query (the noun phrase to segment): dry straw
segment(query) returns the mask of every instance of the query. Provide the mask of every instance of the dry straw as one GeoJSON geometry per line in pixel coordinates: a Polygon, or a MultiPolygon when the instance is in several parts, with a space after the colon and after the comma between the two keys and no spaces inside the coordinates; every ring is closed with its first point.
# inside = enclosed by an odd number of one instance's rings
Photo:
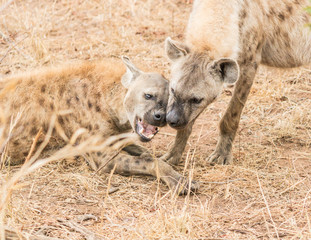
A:
{"type": "MultiPolygon", "coordinates": [[[[43,142],[39,145],[38,149],[33,153],[34,149],[37,144],[38,139],[42,132],[41,128],[34,140],[28,155],[24,163],[17,172],[12,175],[3,185],[0,191],[1,195],[0,204],[0,233],[1,239],[5,239],[5,222],[4,222],[7,206],[13,190],[19,188],[18,183],[21,179],[33,172],[49,163],[61,160],[61,159],[72,158],[78,155],[82,155],[89,152],[103,151],[108,153],[118,151],[124,147],[134,142],[138,138],[133,134],[122,134],[110,137],[102,143],[102,139],[98,137],[91,137],[79,143],[78,145],[74,144],[79,137],[87,130],[83,129],[79,129],[74,133],[69,142],[69,144],[57,151],[51,156],[41,159],[38,158],[50,140],[52,132],[55,126],[57,116],[55,113],[51,118],[50,125],[43,142]]],[[[11,126],[12,131],[18,119],[18,116],[11,126]]],[[[58,113],[62,115],[67,113],[58,113]]],[[[69,222],[64,224],[70,224],[69,222]]],[[[86,234],[87,237],[90,234],[86,234]]]]}
{"type": "MultiPolygon", "coordinates": [[[[52,162],[41,167],[21,179],[13,188],[11,195],[5,203],[5,213],[2,217],[8,230],[30,238],[34,236],[38,239],[84,239],[87,235],[107,239],[311,239],[311,84],[310,66],[286,70],[261,66],[259,70],[243,113],[233,151],[234,163],[229,166],[209,166],[205,160],[215,147],[218,133],[218,123],[230,98],[230,89],[224,94],[198,118],[181,164],[175,169],[202,183],[198,194],[181,197],[174,195],[159,180],[149,177],[124,177],[113,174],[99,175],[90,170],[84,160],[71,158],[52,162]]],[[[93,60],[105,57],[118,57],[126,54],[141,67],[162,72],[169,78],[169,63],[164,54],[164,39],[169,36],[181,41],[191,9],[191,1],[181,0],[107,0],[13,1],[0,0],[1,7],[10,2],[0,13],[0,76],[37,68],[43,65],[52,65],[79,59],[93,60]]],[[[162,156],[173,141],[175,132],[165,127],[147,147],[154,149],[156,156],[162,156]]],[[[3,188],[20,171],[13,167],[0,170],[0,183],[3,188]]],[[[73,151],[72,146],[56,152],[53,159],[62,159],[73,151]]]]}

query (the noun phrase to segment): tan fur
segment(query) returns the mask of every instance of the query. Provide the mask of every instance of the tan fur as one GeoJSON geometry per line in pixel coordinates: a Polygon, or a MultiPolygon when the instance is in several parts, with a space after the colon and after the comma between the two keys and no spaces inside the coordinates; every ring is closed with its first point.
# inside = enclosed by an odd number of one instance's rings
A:
{"type": "MultiPolygon", "coordinates": [[[[5,152],[8,156],[9,164],[19,164],[23,162],[29,151],[34,138],[41,127],[44,133],[39,139],[39,143],[43,141],[44,135],[47,131],[53,113],[58,115],[58,122],[64,131],[65,136],[60,136],[59,132],[54,130],[50,141],[43,154],[47,155],[67,144],[67,140],[80,128],[87,128],[87,133],[83,135],[83,139],[93,135],[100,135],[104,140],[110,136],[130,131],[135,130],[136,118],[140,118],[152,125],[161,126],[165,125],[165,118],[160,122],[154,123],[152,119],[154,112],[162,110],[165,115],[168,96],[168,82],[158,73],[145,73],[138,69],[128,61],[127,66],[128,70],[125,74],[125,66],[116,60],[106,59],[100,62],[86,62],[67,65],[55,68],[46,68],[36,71],[6,78],[0,84],[0,108],[3,116],[1,124],[6,126],[4,136],[8,138],[10,122],[21,112],[20,118],[11,135],[5,152]],[[157,96],[155,100],[146,100],[143,95],[147,93],[157,96]],[[127,80],[127,89],[121,85],[121,79],[127,80]],[[65,111],[70,113],[63,115],[57,113],[65,111]],[[134,77],[131,71],[135,73],[134,77]]],[[[172,188],[176,188],[179,184],[188,182],[166,163],[161,161],[156,161],[148,151],[138,145],[131,145],[110,162],[106,164],[107,157],[104,152],[94,153],[89,153],[99,168],[104,165],[103,171],[108,172],[116,165],[115,173],[126,174],[146,174],[160,177],[164,181],[172,188]]],[[[188,192],[186,184],[182,189],[182,193],[188,192]]],[[[193,182],[190,189],[195,190],[197,185],[193,182]]]]}
{"type": "MultiPolygon", "coordinates": [[[[59,68],[48,68],[24,75],[14,76],[7,79],[5,88],[13,83],[17,85],[13,91],[8,92],[1,100],[1,107],[6,112],[5,116],[14,117],[21,111],[21,118],[15,129],[17,135],[12,137],[9,143],[8,152],[12,159],[10,164],[21,163],[29,150],[26,146],[30,146],[32,139],[37,133],[42,126],[46,132],[52,113],[70,109],[73,113],[69,116],[59,117],[59,122],[62,123],[65,133],[69,138],[76,130],[82,127],[89,129],[91,134],[99,131],[104,133],[104,137],[118,133],[118,129],[113,122],[102,121],[102,118],[107,119],[110,114],[106,98],[112,97],[111,102],[116,102],[116,109],[122,108],[122,95],[124,96],[126,89],[119,84],[120,79],[125,69],[123,65],[118,62],[108,61],[104,63],[86,63],[66,66],[59,68]],[[112,90],[117,91],[121,91],[122,94],[110,94],[112,90]],[[97,81],[100,79],[105,79],[105,81],[97,81]],[[113,68],[114,64],[119,68],[113,68]],[[91,109],[88,104],[92,104],[91,109]],[[103,95],[104,92],[110,93],[103,95]],[[72,117],[75,121],[71,121],[72,117]]],[[[124,113],[120,113],[116,110],[114,114],[121,122],[128,123],[124,113]]],[[[59,136],[53,138],[54,143],[58,146],[64,145],[63,139],[59,136]]],[[[6,128],[6,136],[10,128],[6,128]]],[[[8,118],[6,124],[12,119],[8,118]]],[[[127,130],[130,126],[124,126],[127,130]]],[[[55,148],[50,144],[49,148],[55,148]]]]}
{"type": "Polygon", "coordinates": [[[166,45],[167,54],[172,61],[172,78],[170,86],[174,92],[170,94],[167,117],[167,122],[184,134],[176,134],[182,139],[177,139],[171,151],[164,157],[173,163],[178,162],[184,149],[187,139],[190,134],[193,123],[202,111],[212,102],[211,98],[217,96],[222,89],[219,83],[232,83],[237,80],[233,96],[225,113],[220,123],[220,135],[216,149],[208,159],[210,163],[228,164],[232,159],[231,148],[239,123],[240,117],[251,87],[259,64],[261,63],[276,67],[297,67],[311,62],[311,30],[304,25],[311,21],[310,17],[303,9],[308,4],[308,0],[196,0],[188,24],[185,45],[167,38],[166,45]],[[192,99],[203,99],[200,104],[190,104],[192,99]],[[222,61],[215,68],[214,61],[222,61]],[[239,67],[234,65],[233,61],[237,61],[239,67]],[[201,56],[199,60],[196,56],[201,56]],[[237,73],[238,77],[234,79],[237,73]]]}
{"type": "Polygon", "coordinates": [[[214,59],[221,57],[230,57],[236,55],[238,50],[239,31],[238,26],[238,14],[240,5],[233,1],[221,0],[210,0],[208,1],[195,1],[192,14],[190,15],[189,24],[186,34],[186,43],[195,51],[201,52],[206,51],[210,51],[210,57],[214,59]],[[220,19],[219,15],[223,15],[220,19]],[[222,40],[226,38],[226,42],[222,40]]]}

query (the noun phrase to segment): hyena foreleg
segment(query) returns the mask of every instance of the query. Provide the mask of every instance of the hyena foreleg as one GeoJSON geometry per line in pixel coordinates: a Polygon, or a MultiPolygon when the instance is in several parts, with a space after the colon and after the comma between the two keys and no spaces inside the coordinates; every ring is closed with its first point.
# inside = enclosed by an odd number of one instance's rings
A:
{"type": "Polygon", "coordinates": [[[145,148],[139,145],[134,144],[130,144],[132,145],[129,145],[123,148],[122,150],[126,152],[130,155],[135,156],[139,156],[145,152],[149,151],[145,148]]]}
{"type": "MultiPolygon", "coordinates": [[[[164,182],[168,185],[171,190],[179,192],[177,194],[186,194],[189,189],[194,192],[199,188],[199,184],[194,181],[191,182],[189,187],[189,181],[184,177],[173,169],[169,164],[161,160],[155,159],[150,153],[146,152],[138,156],[133,156],[126,154],[120,153],[112,159],[105,159],[101,160],[104,167],[98,167],[104,172],[111,172],[113,168],[114,172],[121,175],[149,175],[160,178],[164,182]],[[107,164],[107,160],[109,161],[107,164]]],[[[107,155],[105,158],[109,158],[107,155]]]]}
{"type": "Polygon", "coordinates": [[[176,165],[179,164],[181,158],[187,143],[189,137],[192,131],[192,129],[193,123],[190,123],[186,128],[181,130],[177,130],[177,133],[174,144],[173,145],[167,153],[161,157],[161,160],[165,161],[172,165],[176,165]]]}
{"type": "Polygon", "coordinates": [[[208,162],[212,164],[231,164],[232,160],[232,145],[238,128],[241,115],[243,109],[245,104],[253,82],[260,59],[260,55],[256,54],[241,61],[240,62],[240,77],[236,84],[234,92],[228,107],[223,117],[220,122],[220,134],[217,145],[215,150],[207,159],[208,162]],[[255,61],[244,63],[249,59],[254,59],[255,61]]]}

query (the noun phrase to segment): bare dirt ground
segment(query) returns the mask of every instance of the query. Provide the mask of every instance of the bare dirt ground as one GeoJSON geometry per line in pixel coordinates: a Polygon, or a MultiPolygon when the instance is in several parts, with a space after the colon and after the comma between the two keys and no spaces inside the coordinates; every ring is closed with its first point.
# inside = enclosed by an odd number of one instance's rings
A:
{"type": "MultiPolygon", "coordinates": [[[[7,207],[2,210],[2,227],[18,233],[20,238],[27,237],[33,239],[311,239],[311,66],[288,70],[269,68],[261,66],[243,114],[233,150],[234,164],[227,166],[209,166],[204,159],[214,150],[218,134],[217,125],[230,98],[229,94],[224,94],[202,114],[196,123],[181,164],[176,169],[202,183],[200,190],[196,195],[178,197],[172,194],[165,185],[150,177],[109,175],[95,175],[83,160],[68,159],[49,164],[22,179],[14,188],[7,207]]],[[[47,65],[55,65],[77,60],[92,60],[108,57],[118,58],[122,55],[128,55],[138,65],[147,70],[157,70],[169,78],[169,63],[164,54],[164,39],[169,36],[182,41],[184,31],[191,8],[191,1],[181,0],[50,0],[36,0],[14,1],[0,0],[0,76],[17,73],[47,65]]],[[[174,138],[175,131],[166,126],[151,144],[146,144],[159,156],[167,151],[174,138]]],[[[3,168],[0,172],[0,184],[4,185],[17,169],[3,168]]]]}

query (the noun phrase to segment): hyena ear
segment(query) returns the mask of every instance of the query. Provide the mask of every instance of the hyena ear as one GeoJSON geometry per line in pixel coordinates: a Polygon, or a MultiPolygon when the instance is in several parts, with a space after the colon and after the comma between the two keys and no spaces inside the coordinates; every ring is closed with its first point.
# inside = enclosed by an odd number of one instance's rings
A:
{"type": "Polygon", "coordinates": [[[220,73],[220,77],[223,82],[224,83],[233,85],[239,78],[240,72],[239,66],[236,60],[228,58],[220,58],[222,59],[215,60],[212,64],[212,69],[216,70],[219,75],[220,73]]]}
{"type": "Polygon", "coordinates": [[[129,88],[130,84],[141,74],[142,74],[142,71],[137,68],[130,60],[127,56],[121,56],[121,58],[123,62],[126,66],[126,72],[122,77],[121,81],[122,85],[126,88],[129,88]]]}
{"type": "Polygon", "coordinates": [[[179,58],[187,55],[190,51],[190,49],[185,45],[179,42],[172,40],[169,36],[165,41],[165,50],[167,55],[169,59],[173,61],[178,59],[179,58]]]}

